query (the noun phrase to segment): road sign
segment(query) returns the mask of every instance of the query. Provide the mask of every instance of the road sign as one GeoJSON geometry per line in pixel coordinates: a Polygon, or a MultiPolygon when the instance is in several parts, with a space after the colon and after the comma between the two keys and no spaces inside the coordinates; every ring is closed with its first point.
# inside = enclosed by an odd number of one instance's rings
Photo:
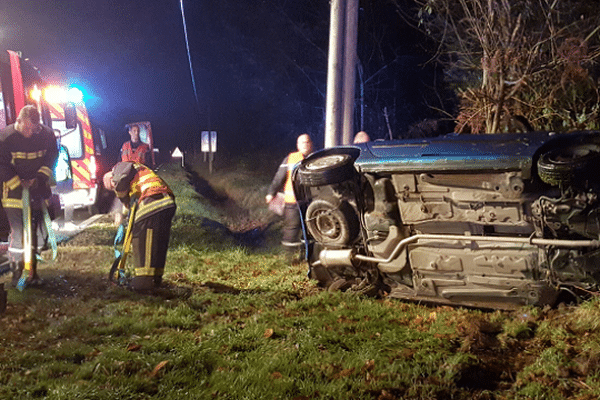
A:
{"type": "Polygon", "coordinates": [[[183,156],[183,154],[179,148],[178,147],[173,151],[172,156],[172,158],[182,158],[183,156]]]}
{"type": "Polygon", "coordinates": [[[217,151],[217,132],[215,131],[211,131],[210,134],[210,138],[211,146],[210,150],[213,154],[214,153],[217,151]]]}
{"type": "Polygon", "coordinates": [[[210,132],[208,131],[202,131],[201,136],[201,151],[205,153],[210,152],[210,132]]]}
{"type": "Polygon", "coordinates": [[[172,158],[181,158],[181,164],[183,168],[184,166],[184,155],[178,147],[172,152],[172,158]]]}

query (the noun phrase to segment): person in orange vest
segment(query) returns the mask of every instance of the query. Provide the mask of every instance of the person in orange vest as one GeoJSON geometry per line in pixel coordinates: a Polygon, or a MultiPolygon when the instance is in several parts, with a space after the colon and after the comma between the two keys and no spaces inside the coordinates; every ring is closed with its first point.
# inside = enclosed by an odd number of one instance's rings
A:
{"type": "Polygon", "coordinates": [[[294,166],[301,161],[313,151],[313,144],[309,135],[305,133],[301,135],[297,138],[297,151],[291,153],[285,157],[273,179],[265,198],[268,205],[273,200],[277,193],[283,190],[285,203],[283,216],[284,220],[282,244],[286,250],[289,261],[294,261],[293,257],[301,243],[299,240],[299,236],[301,228],[300,216],[293,190],[291,177],[294,166]]]}
{"type": "Polygon", "coordinates": [[[176,211],[175,197],[168,186],[154,171],[140,163],[126,162],[118,162],[103,178],[104,185],[107,189],[114,190],[117,197],[126,207],[130,206],[132,199],[137,202],[137,210],[134,216],[131,247],[132,246],[133,261],[135,272],[130,284],[133,290],[146,291],[161,285],[170,235],[172,219],[176,211]]]}
{"type": "Polygon", "coordinates": [[[134,162],[146,165],[152,160],[146,158],[150,150],[148,145],[140,140],[140,129],[138,125],[131,125],[129,129],[130,140],[124,143],[121,149],[121,161],[128,162],[134,162]]]}
{"type": "MultiPolygon", "coordinates": [[[[140,129],[138,125],[131,125],[128,131],[130,136],[130,140],[124,143],[121,149],[121,161],[126,162],[134,162],[146,165],[151,161],[149,154],[150,150],[149,146],[140,140],[140,129]]],[[[112,205],[112,213],[114,213],[114,222],[115,226],[119,226],[123,220],[123,216],[126,211],[124,207],[118,203],[112,205]]]]}

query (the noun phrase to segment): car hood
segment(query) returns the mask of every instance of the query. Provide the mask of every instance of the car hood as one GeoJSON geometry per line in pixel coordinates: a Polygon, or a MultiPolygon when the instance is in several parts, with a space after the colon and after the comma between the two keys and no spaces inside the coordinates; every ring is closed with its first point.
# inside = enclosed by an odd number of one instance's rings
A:
{"type": "Polygon", "coordinates": [[[463,135],[450,135],[434,138],[370,142],[359,145],[361,152],[355,163],[363,172],[429,172],[433,171],[452,172],[521,170],[527,175],[530,173],[535,153],[559,136],[563,141],[574,134],[562,134],[558,135],[550,132],[534,132],[525,134],[463,135]]]}

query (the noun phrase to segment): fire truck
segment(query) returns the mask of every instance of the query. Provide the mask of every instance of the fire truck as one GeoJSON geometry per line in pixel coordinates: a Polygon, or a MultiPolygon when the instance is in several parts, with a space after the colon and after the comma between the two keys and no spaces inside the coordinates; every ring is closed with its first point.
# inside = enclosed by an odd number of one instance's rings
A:
{"type": "Polygon", "coordinates": [[[47,86],[45,100],[49,110],[51,125],[55,132],[59,148],[59,156],[55,169],[56,186],[52,189],[59,199],[61,209],[68,210],[86,207],[90,209],[97,204],[100,197],[102,175],[107,167],[103,161],[103,154],[107,147],[104,131],[91,123],[84,103],[78,90],[60,88],[53,86],[47,86]]]}
{"type": "MultiPolygon", "coordinates": [[[[43,123],[54,130],[59,146],[59,157],[55,170],[56,185],[53,189],[61,208],[67,210],[94,206],[99,198],[102,174],[104,167],[101,162],[103,152],[106,148],[106,141],[103,131],[94,127],[90,121],[81,91],[74,87],[66,88],[49,84],[42,79],[38,69],[25,59],[15,50],[0,51],[0,129],[15,122],[19,112],[25,105],[32,104],[38,107],[43,123]]],[[[5,217],[0,216],[1,231],[7,231],[5,217]]]]}

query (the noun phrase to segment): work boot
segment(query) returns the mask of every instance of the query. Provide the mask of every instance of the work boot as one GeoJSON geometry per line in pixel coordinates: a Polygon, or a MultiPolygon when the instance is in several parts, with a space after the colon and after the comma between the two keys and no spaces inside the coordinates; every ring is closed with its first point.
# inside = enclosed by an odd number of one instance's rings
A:
{"type": "MultiPolygon", "coordinates": [[[[11,262],[12,279],[11,282],[12,286],[15,287],[18,285],[19,281],[22,276],[24,269],[24,262],[11,262]]],[[[44,283],[37,273],[37,266],[35,263],[32,267],[32,276],[26,280],[26,286],[40,286],[44,283]]]]}
{"type": "Polygon", "coordinates": [[[139,292],[149,292],[155,288],[154,276],[136,276],[131,279],[130,286],[132,290],[139,292]]]}
{"type": "Polygon", "coordinates": [[[10,262],[10,269],[12,273],[11,286],[16,287],[17,286],[22,275],[24,264],[23,262],[10,262]]]}
{"type": "Polygon", "coordinates": [[[39,277],[39,275],[37,273],[37,268],[34,267],[32,277],[28,279],[26,283],[28,287],[29,286],[42,286],[44,283],[43,279],[39,277]]]}

